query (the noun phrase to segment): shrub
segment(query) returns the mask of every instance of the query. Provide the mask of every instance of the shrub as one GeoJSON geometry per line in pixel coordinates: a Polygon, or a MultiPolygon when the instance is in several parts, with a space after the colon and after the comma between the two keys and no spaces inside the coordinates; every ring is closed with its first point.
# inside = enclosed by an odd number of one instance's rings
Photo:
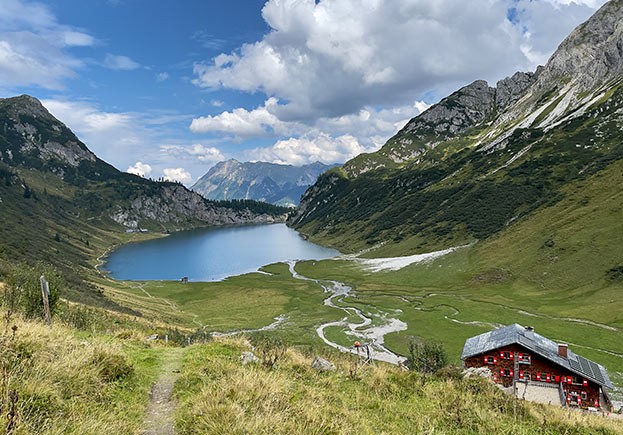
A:
{"type": "Polygon", "coordinates": [[[409,355],[408,362],[411,369],[425,374],[434,373],[443,368],[448,364],[448,357],[446,352],[442,345],[437,343],[420,342],[412,339],[409,345],[409,355]]]}
{"type": "Polygon", "coordinates": [[[256,349],[258,355],[261,360],[263,365],[272,368],[276,365],[278,361],[284,357],[287,350],[287,345],[281,338],[271,335],[260,333],[255,333],[250,338],[251,342],[256,349]]]}
{"type": "Polygon", "coordinates": [[[606,272],[607,279],[610,281],[614,282],[618,282],[623,281],[623,266],[617,266],[610,269],[606,272]]]}
{"type": "Polygon", "coordinates": [[[121,354],[113,353],[102,350],[96,350],[93,355],[92,362],[98,367],[101,378],[104,382],[111,382],[124,379],[134,373],[134,368],[127,360],[125,356],[121,354]]]}

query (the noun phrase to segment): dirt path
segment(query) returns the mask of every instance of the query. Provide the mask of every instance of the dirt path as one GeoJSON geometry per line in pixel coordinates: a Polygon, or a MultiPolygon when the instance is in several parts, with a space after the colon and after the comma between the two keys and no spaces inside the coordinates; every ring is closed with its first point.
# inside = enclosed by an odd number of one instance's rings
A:
{"type": "Polygon", "coordinates": [[[165,353],[162,367],[160,377],[152,387],[150,395],[150,400],[141,434],[146,435],[172,435],[176,434],[174,414],[175,408],[175,403],[172,396],[173,387],[181,369],[183,350],[182,348],[171,348],[164,351],[165,353]]]}

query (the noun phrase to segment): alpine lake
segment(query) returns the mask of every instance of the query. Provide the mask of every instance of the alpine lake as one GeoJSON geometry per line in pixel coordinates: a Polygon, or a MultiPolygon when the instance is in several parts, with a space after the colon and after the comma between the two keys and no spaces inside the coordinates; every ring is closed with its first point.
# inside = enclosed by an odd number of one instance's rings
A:
{"type": "Polygon", "coordinates": [[[221,280],[231,276],[239,275],[259,270],[263,265],[293,260],[319,260],[334,257],[340,254],[338,251],[311,243],[303,238],[294,230],[283,224],[216,227],[177,232],[163,238],[124,245],[109,254],[102,268],[113,278],[119,280],[178,280],[185,277],[190,281],[208,282],[221,280]]]}

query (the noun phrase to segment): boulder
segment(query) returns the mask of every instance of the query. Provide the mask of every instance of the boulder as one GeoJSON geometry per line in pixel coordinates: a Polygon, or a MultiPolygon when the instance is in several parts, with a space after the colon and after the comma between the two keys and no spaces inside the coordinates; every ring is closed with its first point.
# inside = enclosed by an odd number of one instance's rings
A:
{"type": "Polygon", "coordinates": [[[242,364],[243,365],[254,364],[258,362],[259,362],[259,358],[255,356],[252,352],[250,352],[246,351],[241,353],[240,360],[242,364]]]}
{"type": "Polygon", "coordinates": [[[314,360],[310,366],[318,371],[331,371],[336,369],[335,365],[329,361],[321,357],[317,356],[314,360]]]}
{"type": "Polygon", "coordinates": [[[461,374],[463,378],[477,377],[481,377],[492,381],[492,374],[488,367],[473,367],[465,370],[461,374]]]}

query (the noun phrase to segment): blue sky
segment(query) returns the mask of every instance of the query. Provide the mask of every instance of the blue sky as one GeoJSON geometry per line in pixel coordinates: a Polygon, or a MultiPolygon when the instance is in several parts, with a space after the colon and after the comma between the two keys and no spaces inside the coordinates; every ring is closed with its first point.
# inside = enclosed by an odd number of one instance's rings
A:
{"type": "Polygon", "coordinates": [[[176,179],[190,185],[218,161],[229,158],[299,164],[320,160],[326,163],[342,162],[362,152],[374,151],[403,126],[406,121],[457,88],[479,78],[492,84],[518,70],[531,70],[545,62],[565,36],[603,4],[603,0],[270,0],[49,0],[45,1],[3,0],[0,9],[0,97],[26,93],[41,99],[46,107],[73,130],[100,157],[120,169],[151,177],[176,179]]]}

